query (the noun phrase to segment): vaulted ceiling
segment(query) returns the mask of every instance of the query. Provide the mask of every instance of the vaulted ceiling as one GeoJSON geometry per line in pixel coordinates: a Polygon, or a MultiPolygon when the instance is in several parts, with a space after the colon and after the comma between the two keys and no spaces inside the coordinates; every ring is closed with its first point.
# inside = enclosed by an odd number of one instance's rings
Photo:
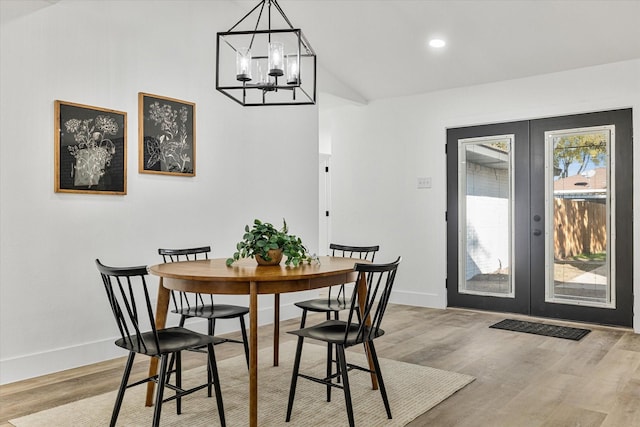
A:
{"type": "MultiPolygon", "coordinates": [[[[640,58],[640,0],[379,0],[278,0],[281,6],[295,27],[301,28],[317,53],[319,70],[319,90],[354,102],[365,103],[374,100],[512,79],[640,58]],[[435,37],[445,40],[447,44],[443,49],[430,48],[428,41],[435,37]]],[[[2,21],[55,3],[61,0],[2,1],[2,21]]],[[[239,11],[238,19],[256,4],[257,0],[234,0],[227,2],[239,11]]]]}

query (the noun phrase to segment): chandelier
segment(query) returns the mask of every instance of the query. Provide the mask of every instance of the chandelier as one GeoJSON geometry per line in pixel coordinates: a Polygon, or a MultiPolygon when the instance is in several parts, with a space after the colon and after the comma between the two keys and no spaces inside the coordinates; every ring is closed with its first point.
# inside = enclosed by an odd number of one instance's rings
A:
{"type": "Polygon", "coordinates": [[[303,105],[316,104],[316,55],[300,29],[294,28],[276,0],[262,0],[248,13],[226,32],[217,32],[216,59],[216,89],[243,106],[303,105]],[[272,8],[277,12],[272,14],[272,8]]]}

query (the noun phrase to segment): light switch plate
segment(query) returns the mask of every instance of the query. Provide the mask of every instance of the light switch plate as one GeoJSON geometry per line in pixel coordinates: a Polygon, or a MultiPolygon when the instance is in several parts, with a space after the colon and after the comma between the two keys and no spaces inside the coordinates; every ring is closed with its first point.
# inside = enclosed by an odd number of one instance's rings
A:
{"type": "Polygon", "coordinates": [[[431,177],[418,177],[417,180],[417,187],[418,189],[422,189],[431,188],[432,186],[432,182],[431,177]]]}

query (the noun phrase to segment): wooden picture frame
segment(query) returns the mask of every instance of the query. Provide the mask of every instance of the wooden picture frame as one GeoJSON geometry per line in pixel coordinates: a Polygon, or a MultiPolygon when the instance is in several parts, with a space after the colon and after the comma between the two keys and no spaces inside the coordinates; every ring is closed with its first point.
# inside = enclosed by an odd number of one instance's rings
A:
{"type": "Polygon", "coordinates": [[[139,173],[146,173],[195,177],[196,155],[195,120],[195,103],[141,92],[138,94],[139,122],[139,173]]]}
{"type": "Polygon", "coordinates": [[[56,100],[54,106],[54,191],[62,193],[76,193],[126,195],[127,155],[127,112],[56,100]]]}

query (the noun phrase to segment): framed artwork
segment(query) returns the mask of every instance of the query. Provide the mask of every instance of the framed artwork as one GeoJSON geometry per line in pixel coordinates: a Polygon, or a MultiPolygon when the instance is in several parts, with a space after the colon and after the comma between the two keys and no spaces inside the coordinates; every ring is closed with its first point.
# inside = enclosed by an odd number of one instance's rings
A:
{"type": "Polygon", "coordinates": [[[54,178],[55,192],[126,195],[127,152],[126,139],[127,113],[119,111],[56,100],[54,111],[54,158],[54,178]]]}
{"type": "Polygon", "coordinates": [[[183,176],[195,176],[196,145],[195,136],[195,103],[140,92],[138,97],[139,115],[139,172],[183,176]]]}

